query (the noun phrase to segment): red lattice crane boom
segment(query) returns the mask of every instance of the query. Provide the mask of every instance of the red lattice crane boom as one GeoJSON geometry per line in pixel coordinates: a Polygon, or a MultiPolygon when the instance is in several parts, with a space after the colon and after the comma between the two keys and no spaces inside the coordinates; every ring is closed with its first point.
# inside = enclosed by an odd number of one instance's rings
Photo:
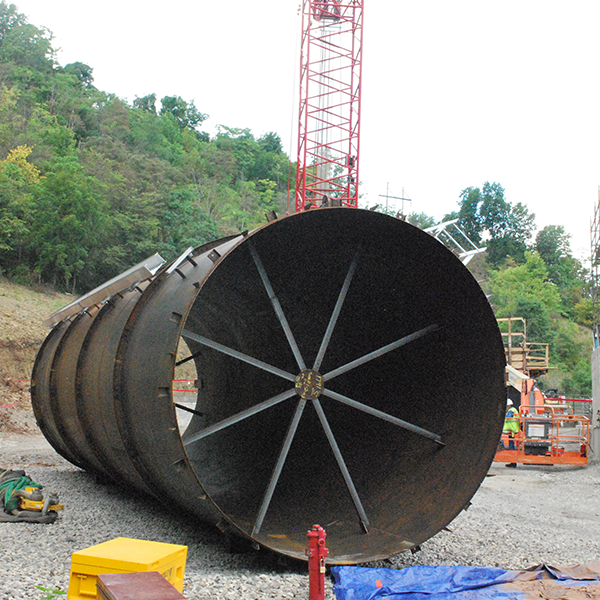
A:
{"type": "Polygon", "coordinates": [[[296,212],[324,206],[358,207],[360,110],[361,94],[363,0],[302,0],[302,35],[300,77],[300,96],[296,190],[296,212]]]}

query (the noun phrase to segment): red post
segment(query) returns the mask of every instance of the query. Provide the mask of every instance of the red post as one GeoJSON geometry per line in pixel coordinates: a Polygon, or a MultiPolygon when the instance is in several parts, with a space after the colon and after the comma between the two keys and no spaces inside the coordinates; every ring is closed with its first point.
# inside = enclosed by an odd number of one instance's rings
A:
{"type": "Polygon", "coordinates": [[[325,562],[329,552],[325,545],[326,532],[320,525],[314,525],[312,530],[307,532],[308,540],[308,548],[305,553],[308,557],[309,575],[309,600],[324,600],[325,596],[325,562]]]}

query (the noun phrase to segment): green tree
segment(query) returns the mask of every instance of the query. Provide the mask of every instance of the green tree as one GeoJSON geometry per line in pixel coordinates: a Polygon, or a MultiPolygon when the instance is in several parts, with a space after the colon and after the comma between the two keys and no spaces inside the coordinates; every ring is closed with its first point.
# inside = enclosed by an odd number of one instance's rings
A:
{"type": "Polygon", "coordinates": [[[584,289],[586,282],[585,272],[580,262],[571,255],[570,238],[563,226],[547,226],[537,233],[534,247],[544,261],[548,269],[548,279],[558,287],[562,298],[563,314],[575,317],[575,307],[584,297],[584,289]]]}
{"type": "Polygon", "coordinates": [[[52,161],[57,157],[72,155],[76,153],[76,138],[73,129],[59,123],[59,119],[54,115],[50,114],[46,109],[41,106],[37,106],[29,120],[25,137],[28,143],[32,145],[33,149],[32,157],[34,161],[44,163],[47,161],[52,161]]]}
{"type": "Polygon", "coordinates": [[[237,169],[234,180],[248,180],[255,167],[256,157],[259,151],[259,146],[250,130],[248,129],[232,128],[224,126],[220,126],[215,140],[218,148],[233,155],[237,169]]]}
{"type": "Polygon", "coordinates": [[[181,129],[190,129],[194,130],[208,118],[207,114],[200,113],[195,106],[193,101],[188,103],[179,96],[166,96],[161,99],[161,104],[160,115],[171,115],[178,124],[181,129]]]}
{"type": "Polygon", "coordinates": [[[559,319],[556,324],[556,334],[554,342],[551,348],[551,355],[553,362],[565,375],[562,380],[561,389],[562,393],[572,397],[591,397],[591,368],[590,359],[592,348],[591,336],[583,330],[572,322],[565,319],[559,319]]]}
{"type": "Polygon", "coordinates": [[[517,262],[522,264],[525,260],[525,252],[535,227],[535,215],[530,213],[526,207],[520,203],[513,205],[506,200],[504,196],[505,191],[501,184],[485,182],[481,189],[474,187],[467,188],[462,191],[459,203],[459,210],[456,216],[459,220],[459,225],[468,237],[476,244],[480,244],[484,238],[487,249],[487,262],[494,267],[500,266],[510,256],[517,262]]]}
{"type": "Polygon", "coordinates": [[[468,187],[460,192],[460,208],[455,218],[459,219],[458,225],[471,241],[476,245],[480,245],[482,233],[484,229],[480,212],[480,207],[482,203],[481,189],[474,187],[468,187]]]}
{"type": "Polygon", "coordinates": [[[504,233],[509,219],[510,205],[504,198],[504,189],[499,183],[484,182],[481,193],[481,200],[479,208],[479,218],[482,226],[489,234],[492,238],[499,237],[504,233]]]}
{"type": "Polygon", "coordinates": [[[32,150],[25,144],[10,151],[6,159],[0,163],[0,261],[8,271],[16,269],[24,258],[28,248],[31,231],[31,214],[33,202],[33,195],[40,182],[40,172],[35,166],[29,163],[27,159],[32,150]]]}
{"type": "Polygon", "coordinates": [[[106,205],[102,198],[98,196],[96,182],[84,173],[76,157],[63,157],[56,160],[49,168],[38,189],[33,228],[35,246],[38,250],[35,268],[41,275],[57,284],[61,283],[74,289],[76,285],[78,275],[86,268],[86,261],[91,249],[100,241],[106,212],[106,205]]]}
{"type": "Polygon", "coordinates": [[[156,114],[156,94],[153,93],[142,97],[136,97],[133,103],[133,107],[151,113],[156,114]]]}
{"type": "Polygon", "coordinates": [[[525,318],[527,323],[527,340],[531,342],[554,344],[555,341],[555,334],[552,324],[552,316],[543,300],[531,294],[525,293],[521,293],[516,296],[511,312],[513,316],[519,316],[525,318]]]}
{"type": "Polygon", "coordinates": [[[171,191],[163,208],[163,213],[159,221],[159,233],[165,254],[170,257],[177,254],[187,247],[194,247],[218,237],[216,223],[202,211],[195,187],[190,184],[171,191]]]}
{"type": "Polygon", "coordinates": [[[18,93],[16,89],[8,88],[0,85],[0,156],[6,156],[10,150],[18,144],[17,140],[22,133],[27,127],[27,121],[25,117],[18,112],[18,93]]]}
{"type": "Polygon", "coordinates": [[[489,282],[491,294],[491,300],[497,317],[522,317],[527,320],[528,328],[528,339],[533,342],[550,343],[550,317],[560,309],[560,296],[556,288],[548,279],[548,271],[539,254],[527,251],[525,255],[525,263],[521,265],[507,266],[491,272],[489,282]]]}
{"type": "Polygon", "coordinates": [[[536,237],[534,248],[541,256],[548,268],[549,275],[549,279],[559,286],[563,287],[575,284],[580,285],[582,282],[580,278],[582,267],[580,262],[572,257],[570,245],[570,235],[566,233],[564,227],[551,225],[546,227],[539,231],[536,237]]]}
{"type": "Polygon", "coordinates": [[[2,1],[0,3],[0,81],[8,88],[15,86],[19,88],[17,97],[19,110],[27,118],[37,102],[43,101],[47,92],[48,83],[52,76],[55,64],[54,51],[51,45],[51,35],[45,29],[36,27],[28,23],[25,16],[17,12],[15,6],[2,1]]]}
{"type": "Polygon", "coordinates": [[[246,171],[247,178],[257,181],[264,180],[270,180],[275,182],[278,191],[282,192],[287,190],[288,181],[290,177],[289,160],[287,156],[283,153],[281,140],[278,134],[270,132],[257,139],[257,145],[253,150],[254,158],[253,163],[246,171]]]}
{"type": "Polygon", "coordinates": [[[18,13],[15,4],[8,4],[4,0],[0,2],[0,37],[1,63],[11,63],[29,67],[39,71],[49,71],[54,65],[54,52],[51,45],[51,36],[46,29],[36,27],[28,23],[27,18],[22,14],[18,13]]]}
{"type": "Polygon", "coordinates": [[[564,226],[552,226],[545,226],[536,236],[535,245],[535,249],[543,259],[549,269],[554,266],[560,263],[562,257],[571,255],[569,236],[565,231],[564,226]]]}
{"type": "Polygon", "coordinates": [[[9,32],[17,27],[23,27],[27,22],[25,15],[17,12],[17,7],[13,4],[9,4],[4,0],[0,0],[0,47],[1,47],[6,36],[9,32]]]}
{"type": "Polygon", "coordinates": [[[261,136],[258,140],[258,145],[261,151],[273,154],[279,154],[283,153],[282,143],[280,137],[277,133],[273,132],[269,132],[261,136]]]}
{"type": "Polygon", "coordinates": [[[83,87],[89,88],[93,83],[93,69],[85,63],[78,62],[68,64],[64,67],[64,71],[71,74],[75,75],[83,87]]]}
{"type": "Polygon", "coordinates": [[[435,218],[423,212],[419,213],[413,213],[415,212],[409,214],[407,220],[409,223],[418,227],[421,229],[426,229],[433,226],[437,224],[437,222],[435,218]]]}
{"type": "Polygon", "coordinates": [[[593,324],[593,310],[592,299],[588,297],[585,297],[575,304],[573,310],[575,322],[579,324],[586,327],[591,328],[593,324]]]}
{"type": "Polygon", "coordinates": [[[571,398],[592,398],[592,393],[591,368],[589,362],[580,359],[572,369],[567,374],[562,383],[562,393],[571,398]]]}
{"type": "Polygon", "coordinates": [[[12,6],[0,0],[0,158],[20,147],[32,149],[25,162],[39,169],[40,179],[35,183],[24,178],[24,165],[9,161],[0,177],[1,257],[5,268],[9,258],[26,272],[36,271],[42,280],[65,286],[91,288],[157,251],[172,259],[185,247],[263,223],[265,211],[276,210],[280,215],[285,208],[288,175],[293,168],[282,149],[280,136],[272,131],[256,139],[249,130],[223,127],[214,140],[198,129],[207,116],[179,96],[165,96],[158,115],[155,94],[139,97],[130,105],[113,95],[94,88],[92,66],[76,61],[62,67],[57,64],[49,33],[32,25],[12,6]]]}

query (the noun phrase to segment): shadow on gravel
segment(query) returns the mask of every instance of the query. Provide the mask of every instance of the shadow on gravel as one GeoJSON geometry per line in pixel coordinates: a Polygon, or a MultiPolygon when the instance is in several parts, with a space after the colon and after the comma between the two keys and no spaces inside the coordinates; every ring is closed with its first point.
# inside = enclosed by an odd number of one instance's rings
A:
{"type": "Polygon", "coordinates": [[[58,478],[56,469],[33,467],[30,470],[48,490],[58,492],[65,509],[61,519],[72,531],[85,533],[77,542],[92,538],[91,542],[81,546],[86,547],[117,537],[127,537],[179,544],[188,546],[187,569],[199,567],[210,570],[212,565],[218,565],[220,571],[224,569],[238,572],[241,568],[250,574],[270,572],[280,574],[291,573],[303,575],[307,573],[307,563],[262,548],[258,549],[249,541],[221,531],[216,527],[205,523],[173,506],[165,505],[142,494],[108,480],[102,480],[82,470],[72,468],[61,471],[58,478]]]}

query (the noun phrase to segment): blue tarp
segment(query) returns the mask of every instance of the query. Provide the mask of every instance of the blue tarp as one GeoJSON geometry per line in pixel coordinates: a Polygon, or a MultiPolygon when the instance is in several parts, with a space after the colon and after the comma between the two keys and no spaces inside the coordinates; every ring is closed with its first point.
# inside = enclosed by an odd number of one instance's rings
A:
{"type": "Polygon", "coordinates": [[[332,567],[331,571],[334,578],[334,590],[337,600],[492,600],[521,600],[534,598],[565,597],[557,588],[569,588],[568,593],[569,600],[596,598],[600,600],[600,562],[563,568],[540,565],[524,571],[512,571],[490,567],[444,566],[417,566],[400,569],[375,569],[356,567],[332,567]]]}

